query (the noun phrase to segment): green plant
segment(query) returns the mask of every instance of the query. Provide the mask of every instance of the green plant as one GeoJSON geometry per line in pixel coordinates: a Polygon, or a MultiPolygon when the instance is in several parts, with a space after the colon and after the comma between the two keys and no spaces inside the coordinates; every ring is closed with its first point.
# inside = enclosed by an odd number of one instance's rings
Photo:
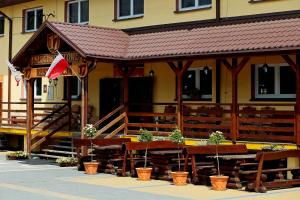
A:
{"type": "Polygon", "coordinates": [[[83,129],[84,135],[90,139],[91,147],[91,161],[93,161],[93,147],[92,138],[96,135],[97,131],[95,127],[91,124],[87,124],[83,129]]]}
{"type": "Polygon", "coordinates": [[[210,144],[212,144],[216,146],[216,154],[217,164],[218,176],[220,176],[219,160],[218,153],[218,146],[221,142],[225,140],[225,138],[222,132],[220,131],[214,131],[216,132],[212,132],[209,137],[208,142],[210,144]]]}
{"type": "Polygon", "coordinates": [[[262,150],[271,151],[282,151],[286,149],[284,145],[274,144],[273,144],[266,146],[262,147],[262,150]]]}
{"type": "MultiPolygon", "coordinates": [[[[172,142],[177,143],[177,147],[179,151],[179,145],[184,143],[184,138],[180,129],[176,128],[177,129],[173,130],[169,136],[169,138],[172,142]]],[[[180,172],[181,169],[181,163],[180,158],[180,154],[178,151],[178,168],[180,172]]]]}
{"type": "Polygon", "coordinates": [[[73,157],[60,157],[56,159],[56,163],[60,164],[58,165],[61,166],[74,166],[78,163],[78,159],[73,157]]]}
{"type": "Polygon", "coordinates": [[[17,151],[15,152],[11,152],[6,154],[6,159],[9,160],[17,160],[28,159],[28,154],[22,151],[17,151]]]}
{"type": "Polygon", "coordinates": [[[148,147],[148,143],[152,141],[153,141],[153,134],[149,131],[145,129],[140,129],[139,132],[140,136],[139,134],[138,139],[140,142],[144,142],[147,143],[145,153],[144,168],[146,168],[147,162],[148,147]]]}

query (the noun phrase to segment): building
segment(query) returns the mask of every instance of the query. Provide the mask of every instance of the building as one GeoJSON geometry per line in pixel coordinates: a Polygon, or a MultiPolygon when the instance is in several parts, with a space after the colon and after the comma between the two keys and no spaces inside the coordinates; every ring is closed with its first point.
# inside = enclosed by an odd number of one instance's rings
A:
{"type": "Polygon", "coordinates": [[[100,133],[107,133],[112,136],[120,132],[135,134],[140,127],[147,128],[160,135],[164,135],[177,126],[190,138],[205,138],[213,130],[223,130],[229,140],[257,144],[261,142],[284,143],[293,148],[300,144],[300,60],[299,56],[300,46],[300,3],[296,0],[169,0],[162,1],[138,0],[107,0],[99,1],[93,0],[19,1],[0,1],[0,39],[1,53],[0,57],[2,89],[2,116],[1,132],[9,134],[12,139],[16,135],[24,136],[24,148],[29,151],[38,148],[53,135],[64,136],[88,123],[94,123],[108,114],[114,116],[107,126],[99,126],[100,133]],[[57,49],[70,61],[72,67],[56,80],[50,81],[44,77],[57,49]],[[13,79],[9,80],[8,72],[5,62],[11,50],[13,57],[12,61],[24,74],[24,80],[18,88],[13,79]],[[9,25],[12,21],[12,40],[9,39],[10,32],[9,25]],[[61,114],[54,117],[53,111],[61,114]],[[69,113],[72,106],[73,114],[69,113]]]}

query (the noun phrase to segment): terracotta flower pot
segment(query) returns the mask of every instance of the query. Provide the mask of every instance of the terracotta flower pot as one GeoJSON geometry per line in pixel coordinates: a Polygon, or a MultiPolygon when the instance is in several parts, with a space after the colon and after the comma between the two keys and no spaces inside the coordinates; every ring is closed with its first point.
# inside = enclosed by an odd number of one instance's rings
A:
{"type": "Polygon", "coordinates": [[[149,181],[151,176],[152,168],[136,168],[137,173],[138,175],[138,179],[142,181],[149,181]]]}
{"type": "Polygon", "coordinates": [[[228,176],[224,176],[220,175],[222,176],[210,176],[211,183],[212,185],[212,189],[214,190],[221,191],[226,190],[227,182],[229,177],[228,176]]]}
{"type": "Polygon", "coordinates": [[[185,185],[187,184],[187,180],[188,172],[184,172],[178,171],[176,172],[171,172],[171,173],[173,180],[174,185],[181,186],[185,185]]]}
{"type": "Polygon", "coordinates": [[[85,172],[90,175],[94,175],[97,174],[97,171],[99,163],[97,162],[84,162],[85,172]]]}

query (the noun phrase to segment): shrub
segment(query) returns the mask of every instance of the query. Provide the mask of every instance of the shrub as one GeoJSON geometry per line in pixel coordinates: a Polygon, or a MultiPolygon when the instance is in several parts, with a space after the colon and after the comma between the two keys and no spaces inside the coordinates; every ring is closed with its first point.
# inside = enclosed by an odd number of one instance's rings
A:
{"type": "Polygon", "coordinates": [[[28,154],[22,151],[17,151],[15,152],[11,152],[6,154],[6,159],[9,160],[21,160],[28,159],[28,154]]]}
{"type": "Polygon", "coordinates": [[[64,167],[72,166],[76,166],[78,162],[78,159],[73,157],[60,157],[56,159],[56,163],[60,164],[59,165],[59,166],[64,167]]]}

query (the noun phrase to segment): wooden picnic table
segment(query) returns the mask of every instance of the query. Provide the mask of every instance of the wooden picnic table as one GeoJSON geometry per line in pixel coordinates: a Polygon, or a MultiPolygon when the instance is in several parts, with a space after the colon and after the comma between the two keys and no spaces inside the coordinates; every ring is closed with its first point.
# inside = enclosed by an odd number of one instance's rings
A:
{"type": "MultiPolygon", "coordinates": [[[[227,188],[237,189],[241,189],[242,188],[242,184],[241,180],[240,173],[241,166],[245,167],[248,166],[253,166],[253,165],[257,166],[257,163],[255,162],[256,156],[256,154],[232,154],[230,155],[219,155],[220,167],[220,173],[229,177],[227,185],[227,188]],[[251,165],[247,165],[250,164],[251,162],[251,165]]],[[[207,156],[207,158],[216,160],[216,155],[212,156],[207,156]]]]}

